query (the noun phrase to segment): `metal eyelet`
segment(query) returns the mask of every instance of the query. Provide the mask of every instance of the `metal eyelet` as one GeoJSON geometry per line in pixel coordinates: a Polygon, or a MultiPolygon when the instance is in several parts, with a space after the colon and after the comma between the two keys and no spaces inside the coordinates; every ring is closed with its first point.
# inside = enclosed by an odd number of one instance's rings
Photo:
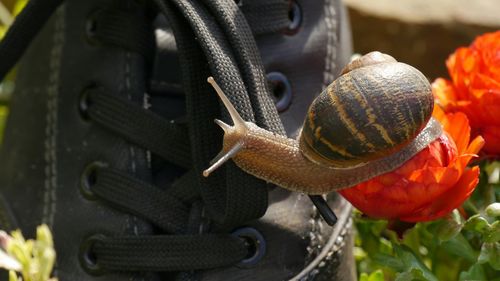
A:
{"type": "Polygon", "coordinates": [[[97,28],[97,23],[95,19],[96,18],[91,17],[86,20],[85,28],[86,34],[88,39],[93,40],[96,34],[97,28]]]}
{"type": "Polygon", "coordinates": [[[300,28],[302,21],[303,16],[302,15],[302,10],[300,6],[298,5],[296,1],[292,1],[290,5],[290,7],[288,15],[290,22],[285,32],[285,34],[290,35],[296,34],[300,28]]]}
{"type": "Polygon", "coordinates": [[[292,92],[291,85],[289,81],[285,75],[279,72],[271,72],[267,74],[267,79],[271,85],[271,91],[273,95],[278,112],[282,112],[286,110],[290,106],[292,99],[292,92]]]}
{"type": "Polygon", "coordinates": [[[89,109],[92,105],[92,100],[90,96],[90,94],[94,91],[102,90],[102,86],[97,83],[93,82],[91,82],[85,87],[84,87],[80,95],[78,102],[78,110],[82,119],[89,122],[90,118],[89,113],[88,114],[89,109]]]}
{"type": "Polygon", "coordinates": [[[246,257],[235,266],[242,267],[249,267],[253,266],[259,262],[265,255],[266,251],[266,242],[262,234],[254,228],[250,227],[243,227],[233,231],[232,235],[237,237],[243,240],[248,250],[248,253],[246,257]]]}
{"type": "Polygon", "coordinates": [[[84,239],[84,240],[80,246],[79,256],[79,260],[82,267],[86,272],[92,275],[100,275],[104,273],[103,269],[100,265],[96,256],[94,252],[94,245],[98,242],[102,241],[107,237],[102,234],[94,234],[84,239]]]}
{"type": "Polygon", "coordinates": [[[89,96],[90,89],[91,88],[87,87],[82,92],[79,99],[78,107],[80,115],[83,120],[88,121],[90,118],[88,112],[88,110],[91,104],[89,96]]]}
{"type": "Polygon", "coordinates": [[[107,167],[107,164],[97,161],[93,162],[86,166],[81,175],[80,182],[80,190],[82,194],[86,199],[91,200],[95,200],[96,196],[92,190],[92,188],[97,182],[97,173],[98,169],[107,167]]]}
{"type": "Polygon", "coordinates": [[[96,37],[97,33],[98,25],[96,18],[96,12],[92,12],[87,18],[85,24],[85,33],[86,37],[89,42],[94,43],[96,42],[96,37]]]}
{"type": "Polygon", "coordinates": [[[85,23],[85,36],[87,40],[91,45],[95,45],[99,43],[98,36],[99,23],[98,20],[102,12],[103,11],[99,9],[91,12],[87,17],[85,23]]]}

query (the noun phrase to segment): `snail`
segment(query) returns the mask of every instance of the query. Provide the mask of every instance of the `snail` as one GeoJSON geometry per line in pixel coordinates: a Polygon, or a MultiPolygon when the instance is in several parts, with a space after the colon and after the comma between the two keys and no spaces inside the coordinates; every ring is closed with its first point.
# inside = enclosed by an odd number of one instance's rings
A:
{"type": "Polygon", "coordinates": [[[301,131],[297,140],[278,135],[261,128],[252,122],[245,122],[211,76],[207,81],[213,86],[228,111],[233,122],[232,126],[216,119],[215,121],[224,131],[223,148],[203,173],[205,177],[231,158],[243,170],[257,177],[287,189],[310,194],[322,194],[353,186],[376,176],[393,170],[400,166],[438,137],[442,132],[441,125],[431,117],[433,109],[433,98],[429,82],[421,72],[411,66],[397,61],[391,56],[377,52],[371,52],[349,63],[343,70],[341,76],[331,83],[311,104],[301,131]]]}

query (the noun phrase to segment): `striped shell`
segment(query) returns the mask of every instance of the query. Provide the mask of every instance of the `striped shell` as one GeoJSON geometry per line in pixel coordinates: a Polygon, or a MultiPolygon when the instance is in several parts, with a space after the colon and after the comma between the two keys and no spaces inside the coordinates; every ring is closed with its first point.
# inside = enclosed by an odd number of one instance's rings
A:
{"type": "Polygon", "coordinates": [[[399,150],[413,139],[424,128],[431,116],[433,108],[433,98],[430,86],[424,75],[416,69],[406,64],[397,62],[391,57],[374,51],[354,61],[345,68],[342,75],[326,88],[315,100],[310,107],[302,131],[299,141],[302,153],[313,162],[335,167],[351,167],[387,156],[399,150]]]}

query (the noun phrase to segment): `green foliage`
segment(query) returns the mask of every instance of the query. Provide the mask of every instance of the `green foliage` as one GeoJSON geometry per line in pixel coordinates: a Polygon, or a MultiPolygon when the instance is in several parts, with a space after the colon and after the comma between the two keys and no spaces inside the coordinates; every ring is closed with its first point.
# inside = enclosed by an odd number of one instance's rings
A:
{"type": "MultiPolygon", "coordinates": [[[[15,71],[11,71],[3,81],[0,81],[0,144],[3,138],[3,133],[8,112],[8,109],[7,105],[11,95],[13,91],[15,71]]],[[[26,5],[27,1],[25,0],[18,0],[14,5],[14,10],[12,13],[13,16],[17,15],[22,9],[26,5]]],[[[8,29],[8,26],[2,25],[0,21],[0,39],[2,39],[8,29]]]]}
{"type": "Polygon", "coordinates": [[[384,275],[382,270],[378,270],[373,272],[369,275],[366,273],[362,273],[360,276],[359,281],[384,281],[384,275]]]}
{"type": "Polygon", "coordinates": [[[28,1],[29,0],[16,0],[12,13],[14,17],[18,15],[26,5],[28,1]]]}
{"type": "Polygon", "coordinates": [[[56,279],[50,277],[55,261],[55,252],[53,246],[53,242],[52,235],[49,229],[46,225],[42,225],[37,228],[36,240],[26,240],[19,230],[13,231],[10,236],[5,233],[1,234],[1,243],[4,250],[0,252],[0,266],[9,270],[9,281],[16,281],[20,280],[29,281],[55,281],[56,279]]]}
{"type": "Polygon", "coordinates": [[[499,180],[500,162],[481,164],[481,179],[476,189],[461,211],[456,210],[448,216],[440,220],[412,225],[369,219],[358,213],[354,214],[357,233],[355,253],[360,281],[385,280],[416,280],[434,281],[477,280],[500,281],[500,202],[500,187],[499,180]],[[401,229],[401,227],[408,229],[402,234],[389,229],[401,229]]]}
{"type": "Polygon", "coordinates": [[[3,137],[3,132],[5,127],[7,115],[8,115],[8,108],[5,106],[0,106],[0,144],[1,144],[3,137]]]}

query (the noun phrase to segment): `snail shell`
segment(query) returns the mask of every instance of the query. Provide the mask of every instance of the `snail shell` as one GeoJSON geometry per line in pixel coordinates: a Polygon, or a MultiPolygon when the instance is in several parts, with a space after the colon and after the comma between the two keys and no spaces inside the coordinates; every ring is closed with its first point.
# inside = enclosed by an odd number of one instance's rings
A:
{"type": "Polygon", "coordinates": [[[427,80],[420,71],[406,64],[398,62],[390,56],[376,52],[372,52],[352,62],[344,69],[343,74],[325,89],[314,101],[310,107],[300,137],[300,147],[305,156],[312,161],[331,166],[342,167],[354,166],[381,158],[397,151],[410,142],[424,127],[431,117],[433,109],[433,99],[431,89],[427,80]]]}

